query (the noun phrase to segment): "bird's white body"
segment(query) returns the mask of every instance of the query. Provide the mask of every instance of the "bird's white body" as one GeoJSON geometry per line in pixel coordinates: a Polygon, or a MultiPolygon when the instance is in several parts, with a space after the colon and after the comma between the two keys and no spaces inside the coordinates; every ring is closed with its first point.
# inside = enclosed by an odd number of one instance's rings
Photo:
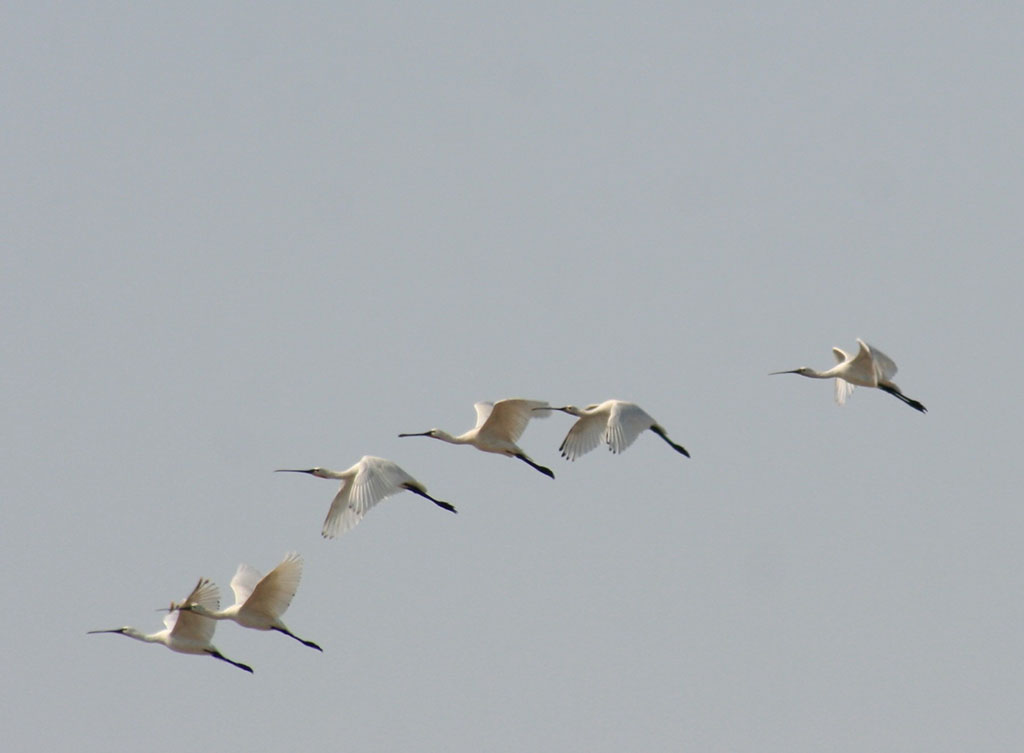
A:
{"type": "Polygon", "coordinates": [[[432,429],[427,432],[400,434],[399,437],[416,436],[428,436],[451,444],[470,445],[481,451],[504,455],[522,460],[549,477],[554,478],[553,471],[537,464],[516,444],[524,432],[531,418],[548,416],[549,404],[545,401],[512,398],[491,402],[479,402],[474,404],[477,417],[475,426],[462,434],[454,436],[440,429],[432,429]]]}
{"type": "Polygon", "coordinates": [[[591,451],[603,441],[612,453],[620,453],[626,450],[643,431],[650,430],[656,433],[678,452],[689,457],[689,453],[685,449],[671,441],[664,429],[647,413],[635,403],[614,399],[582,408],[570,405],[554,409],[578,417],[560,446],[561,455],[571,461],[591,451]]]}
{"type": "Polygon", "coordinates": [[[297,553],[290,553],[271,571],[264,577],[254,568],[244,563],[239,565],[230,585],[235,597],[235,603],[221,610],[201,604],[182,605],[181,609],[215,620],[231,620],[244,627],[265,631],[273,630],[287,635],[312,648],[322,650],[318,645],[294,635],[281,619],[281,615],[288,609],[301,580],[303,561],[297,553]]]}
{"type": "Polygon", "coordinates": [[[214,611],[219,608],[219,590],[216,585],[207,579],[203,578],[181,604],[172,604],[168,614],[164,619],[165,629],[149,635],[128,626],[116,629],[89,631],[91,633],[111,633],[120,634],[146,643],[159,643],[178,653],[201,655],[209,655],[250,672],[254,671],[248,666],[225,658],[211,642],[217,624],[213,620],[183,607],[198,606],[202,609],[214,611]]]}
{"type": "Polygon", "coordinates": [[[424,486],[392,461],[372,456],[364,456],[353,466],[343,471],[336,471],[318,467],[306,470],[282,469],[278,472],[296,472],[305,473],[321,478],[336,479],[342,482],[339,490],[332,502],[323,525],[322,534],[325,538],[333,538],[347,532],[357,525],[371,508],[381,501],[402,491],[411,491],[430,500],[440,507],[455,512],[455,508],[448,503],[431,497],[424,486]]]}
{"type": "Polygon", "coordinates": [[[807,367],[775,373],[795,373],[809,378],[828,379],[835,378],[835,399],[838,405],[843,405],[852,393],[855,386],[877,388],[889,393],[923,413],[928,411],[921,403],[906,396],[892,380],[898,370],[895,362],[881,351],[858,338],[858,352],[854,357],[837,347],[832,348],[837,364],[824,372],[807,367]]]}

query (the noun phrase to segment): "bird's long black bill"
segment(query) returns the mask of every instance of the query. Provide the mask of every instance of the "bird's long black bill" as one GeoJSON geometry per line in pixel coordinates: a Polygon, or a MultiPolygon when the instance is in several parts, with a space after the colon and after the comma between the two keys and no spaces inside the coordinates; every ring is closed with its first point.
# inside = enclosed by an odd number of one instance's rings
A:
{"type": "Polygon", "coordinates": [[[430,432],[421,432],[417,433],[401,433],[397,436],[400,438],[408,437],[425,436],[430,436],[430,432]]]}
{"type": "Polygon", "coordinates": [[[273,472],[290,472],[307,474],[311,474],[314,472],[310,469],[277,469],[273,472]]]}

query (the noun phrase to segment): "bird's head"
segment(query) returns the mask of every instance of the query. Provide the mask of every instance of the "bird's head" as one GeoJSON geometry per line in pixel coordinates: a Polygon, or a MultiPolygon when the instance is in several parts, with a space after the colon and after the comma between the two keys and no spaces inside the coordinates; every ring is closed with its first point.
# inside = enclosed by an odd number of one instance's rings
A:
{"type": "Polygon", "coordinates": [[[201,615],[209,614],[209,610],[201,604],[197,603],[183,603],[179,604],[172,604],[172,609],[179,611],[186,611],[201,615]]]}
{"type": "MultiPolygon", "coordinates": [[[[580,408],[574,405],[566,405],[559,407],[552,407],[551,410],[559,411],[575,416],[579,416],[583,413],[580,408]]],[[[596,406],[588,406],[588,409],[594,407],[596,406]]]]}
{"type": "Polygon", "coordinates": [[[155,610],[158,612],[170,612],[179,611],[183,609],[188,609],[187,605],[183,603],[179,603],[172,601],[168,608],[159,608],[155,610]]]}

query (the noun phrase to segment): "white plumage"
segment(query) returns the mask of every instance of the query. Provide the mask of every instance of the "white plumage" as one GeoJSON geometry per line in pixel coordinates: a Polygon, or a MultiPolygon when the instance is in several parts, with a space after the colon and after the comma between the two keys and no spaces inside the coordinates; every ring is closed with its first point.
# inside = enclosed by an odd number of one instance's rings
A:
{"type": "Polygon", "coordinates": [[[341,485],[330,506],[322,528],[322,535],[326,538],[333,538],[343,534],[355,527],[372,507],[384,499],[402,491],[410,491],[433,502],[438,506],[455,513],[456,509],[450,504],[434,498],[427,493],[424,486],[392,461],[378,457],[364,456],[354,465],[342,472],[318,467],[305,470],[289,469],[280,469],[276,472],[293,472],[310,474],[316,477],[341,480],[341,485]]]}
{"type": "Polygon", "coordinates": [[[671,440],[664,429],[647,413],[635,403],[613,399],[581,409],[572,405],[553,408],[579,418],[567,434],[559,449],[563,457],[572,461],[592,450],[603,441],[612,453],[620,453],[626,450],[644,430],[651,430],[678,452],[689,458],[688,451],[671,440]]]}

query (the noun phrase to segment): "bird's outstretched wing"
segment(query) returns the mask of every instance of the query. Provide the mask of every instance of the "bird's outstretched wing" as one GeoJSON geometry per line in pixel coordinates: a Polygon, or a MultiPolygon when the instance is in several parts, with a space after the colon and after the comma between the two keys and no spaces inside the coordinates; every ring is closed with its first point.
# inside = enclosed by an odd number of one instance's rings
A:
{"type": "Polygon", "coordinates": [[[864,386],[873,387],[877,385],[877,374],[870,349],[863,341],[858,338],[859,349],[857,355],[846,362],[843,371],[846,381],[864,386]]]}
{"type": "Polygon", "coordinates": [[[881,351],[873,346],[862,343],[869,351],[871,355],[875,370],[876,376],[879,382],[890,382],[897,372],[897,367],[894,361],[881,351]]]}
{"type": "Polygon", "coordinates": [[[479,429],[487,420],[491,414],[495,403],[488,401],[482,401],[474,404],[474,408],[476,412],[476,422],[473,429],[479,429]]]}
{"type": "Polygon", "coordinates": [[[349,509],[353,480],[343,479],[339,490],[332,502],[325,519],[322,530],[322,536],[326,538],[333,538],[348,531],[358,523],[363,515],[356,515],[349,509]]]}
{"type": "Polygon", "coordinates": [[[835,378],[835,400],[838,405],[844,405],[849,396],[853,393],[855,386],[849,382],[841,378],[835,378]]]}
{"type": "MultiPolygon", "coordinates": [[[[530,420],[536,417],[546,417],[550,411],[533,411],[537,408],[544,408],[549,406],[548,401],[540,401],[517,398],[500,400],[494,403],[487,418],[482,423],[478,423],[481,433],[489,433],[516,443],[524,432],[530,420]]],[[[478,403],[478,418],[480,414],[480,403],[478,403]]]]}
{"type": "Polygon", "coordinates": [[[654,422],[652,417],[635,404],[623,402],[617,402],[611,409],[604,435],[604,440],[613,454],[621,453],[631,445],[641,433],[651,427],[654,422]]]}
{"type": "MultiPolygon", "coordinates": [[[[836,378],[835,383],[835,400],[838,405],[844,405],[846,400],[852,393],[854,389],[854,385],[841,378],[836,378]]],[[[837,347],[833,347],[832,351],[838,365],[851,360],[849,355],[844,351],[837,347]]]]}
{"type": "MultiPolygon", "coordinates": [[[[182,641],[193,641],[201,645],[208,645],[212,639],[216,625],[214,620],[200,615],[188,610],[171,610],[164,621],[173,638],[182,641]]],[[[191,593],[186,597],[181,606],[198,604],[211,611],[219,610],[219,588],[207,578],[201,578],[191,593]]]]}
{"type": "Polygon", "coordinates": [[[571,461],[593,450],[601,441],[604,434],[607,418],[602,414],[580,416],[570,429],[559,448],[561,455],[571,461]]]}
{"type": "Polygon", "coordinates": [[[327,538],[333,538],[350,530],[359,522],[374,505],[386,498],[403,490],[403,484],[416,481],[394,463],[384,459],[367,456],[361,459],[361,467],[353,480],[344,480],[340,489],[333,501],[325,520],[322,535],[327,538]]]}
{"type": "Polygon", "coordinates": [[[274,619],[279,618],[288,608],[297,590],[301,579],[303,562],[298,554],[293,552],[286,555],[283,561],[258,582],[245,604],[246,610],[274,619]]]}
{"type": "Polygon", "coordinates": [[[251,595],[262,577],[259,571],[249,565],[242,563],[238,567],[230,583],[235,599],[235,604],[244,604],[250,599],[251,595]]]}

